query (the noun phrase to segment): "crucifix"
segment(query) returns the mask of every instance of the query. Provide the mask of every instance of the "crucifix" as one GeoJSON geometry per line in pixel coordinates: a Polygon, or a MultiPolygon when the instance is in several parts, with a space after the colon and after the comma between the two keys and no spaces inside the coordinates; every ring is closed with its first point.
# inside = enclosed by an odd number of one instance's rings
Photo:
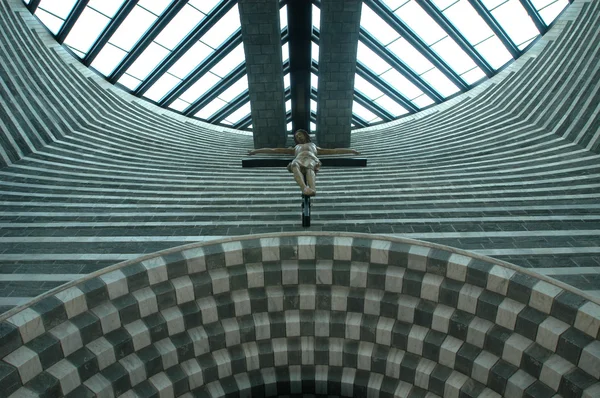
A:
{"type": "MultiPolygon", "coordinates": [[[[302,129],[298,129],[294,134],[295,147],[285,148],[265,148],[248,151],[248,155],[252,155],[261,153],[278,154],[286,154],[295,156],[292,160],[280,159],[245,159],[241,162],[243,167],[275,167],[283,165],[287,162],[287,168],[293,175],[302,192],[302,225],[306,227],[310,226],[310,197],[316,196],[316,175],[323,163],[316,155],[325,155],[348,154],[359,155],[359,152],[353,149],[342,148],[332,149],[325,149],[317,147],[311,140],[308,132],[302,129]]],[[[362,158],[331,158],[322,160],[334,166],[366,166],[366,159],[362,158]]]]}

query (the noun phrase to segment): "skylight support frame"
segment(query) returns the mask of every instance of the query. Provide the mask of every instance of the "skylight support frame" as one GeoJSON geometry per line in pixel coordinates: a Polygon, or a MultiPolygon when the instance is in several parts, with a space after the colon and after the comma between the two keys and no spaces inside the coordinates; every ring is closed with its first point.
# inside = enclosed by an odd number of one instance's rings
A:
{"type": "Polygon", "coordinates": [[[174,64],[206,33],[232,8],[236,5],[237,0],[226,0],[218,4],[192,31],[189,35],[180,42],[176,47],[150,74],[140,85],[133,94],[137,96],[142,96],[159,78],[163,76],[170,67],[174,64]]]}
{"type": "Polygon", "coordinates": [[[548,31],[548,27],[537,10],[533,4],[530,0],[519,0],[521,4],[524,8],[532,20],[534,24],[542,36],[548,31]]]}
{"type": "Polygon", "coordinates": [[[214,66],[219,62],[239,45],[242,43],[242,33],[240,28],[220,45],[215,51],[212,56],[205,59],[176,86],[159,102],[160,106],[168,106],[172,103],[203,76],[214,66]]]}
{"type": "Polygon", "coordinates": [[[356,126],[361,128],[370,126],[368,125],[370,124],[359,116],[353,113],[352,116],[352,121],[356,126]]]}
{"type": "Polygon", "coordinates": [[[397,18],[389,8],[379,0],[365,0],[364,2],[388,24],[392,28],[402,37],[410,43],[414,47],[443,74],[463,92],[469,89],[469,85],[455,72],[428,46],[403,22],[397,18]]]}
{"type": "Polygon", "coordinates": [[[521,52],[515,44],[489,11],[487,9],[480,0],[468,0],[472,6],[488,25],[504,45],[510,53],[514,59],[518,58],[521,54],[521,52]]]}
{"type": "Polygon", "coordinates": [[[251,114],[248,115],[242,119],[232,126],[232,128],[237,129],[243,129],[248,128],[248,126],[252,124],[252,119],[251,114]]]}
{"type": "Polygon", "coordinates": [[[488,62],[483,58],[458,30],[446,17],[440,10],[431,3],[431,0],[416,0],[416,3],[420,5],[423,9],[456,43],[475,63],[484,73],[489,78],[493,76],[495,72],[488,62]]]}
{"type": "Polygon", "coordinates": [[[68,35],[72,29],[77,20],[85,9],[89,1],[90,0],[78,0],[77,2],[65,20],[64,23],[57,34],[56,37],[57,42],[62,45],[68,35]]]}
{"type": "Polygon", "coordinates": [[[88,68],[103,48],[109,41],[112,36],[122,23],[136,6],[139,0],[133,0],[124,2],[116,14],[92,46],[82,61],[88,68]]]}
{"type": "Polygon", "coordinates": [[[373,71],[359,62],[357,62],[357,74],[366,80],[389,97],[407,110],[411,113],[419,112],[419,109],[413,103],[400,93],[394,88],[386,82],[378,77],[373,71]]]}
{"type": "Polygon", "coordinates": [[[354,92],[354,99],[355,101],[386,122],[392,121],[396,117],[378,105],[372,100],[364,94],[359,91],[355,89],[354,92]]]}
{"type": "Polygon", "coordinates": [[[38,7],[41,2],[41,0],[31,0],[29,4],[27,6],[28,10],[33,14],[34,14],[38,7]]]}
{"type": "Polygon", "coordinates": [[[245,104],[250,101],[249,92],[250,91],[246,90],[231,101],[225,106],[209,118],[206,120],[210,123],[219,123],[226,119],[226,118],[245,104]]]}

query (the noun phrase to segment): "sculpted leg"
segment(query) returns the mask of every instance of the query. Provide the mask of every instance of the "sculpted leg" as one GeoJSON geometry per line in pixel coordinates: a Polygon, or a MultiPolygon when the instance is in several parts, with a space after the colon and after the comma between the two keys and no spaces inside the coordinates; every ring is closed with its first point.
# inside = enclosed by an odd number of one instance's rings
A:
{"type": "Polygon", "coordinates": [[[303,194],[309,196],[313,196],[315,195],[315,191],[305,183],[303,174],[302,173],[299,166],[292,166],[292,170],[294,175],[295,180],[302,190],[303,194]]]}
{"type": "Polygon", "coordinates": [[[311,196],[316,195],[316,178],[314,170],[310,169],[308,169],[306,173],[306,176],[307,184],[313,192],[311,196]]]}

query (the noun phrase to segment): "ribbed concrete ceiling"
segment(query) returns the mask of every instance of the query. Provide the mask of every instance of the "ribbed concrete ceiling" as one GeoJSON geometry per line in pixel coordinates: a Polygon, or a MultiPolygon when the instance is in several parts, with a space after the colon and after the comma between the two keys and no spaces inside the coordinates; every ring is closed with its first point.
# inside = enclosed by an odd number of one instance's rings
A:
{"type": "MultiPolygon", "coordinates": [[[[246,65],[237,0],[24,0],[28,7],[72,53],[111,82],[138,96],[188,116],[239,129],[252,129],[252,122],[246,65]]],[[[536,38],[543,34],[568,4],[570,0],[369,0],[362,3],[352,113],[352,126],[361,127],[398,118],[451,98],[491,76],[521,55],[536,38]]],[[[312,60],[310,79],[310,130],[316,131],[320,33],[321,27],[320,0],[313,0],[311,18],[287,11],[296,0],[281,0],[280,7],[281,42],[288,131],[292,129],[293,110],[300,106],[290,87],[291,75],[297,70],[290,67],[288,22],[312,23],[310,42],[304,49],[312,60]]]]}

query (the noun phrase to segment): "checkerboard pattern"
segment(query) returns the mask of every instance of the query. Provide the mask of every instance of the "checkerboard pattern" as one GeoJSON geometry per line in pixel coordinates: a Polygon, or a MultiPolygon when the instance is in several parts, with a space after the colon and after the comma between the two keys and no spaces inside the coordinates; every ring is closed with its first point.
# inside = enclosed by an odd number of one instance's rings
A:
{"type": "Polygon", "coordinates": [[[579,295],[493,260],[481,259],[434,245],[396,239],[385,240],[357,234],[341,235],[314,234],[252,237],[184,247],[118,266],[49,295],[16,313],[10,313],[0,323],[0,396],[91,396],[166,397],[186,395],[216,397],[238,392],[255,396],[312,394],[341,396],[488,397],[597,397],[600,390],[600,306],[579,295]]]}

